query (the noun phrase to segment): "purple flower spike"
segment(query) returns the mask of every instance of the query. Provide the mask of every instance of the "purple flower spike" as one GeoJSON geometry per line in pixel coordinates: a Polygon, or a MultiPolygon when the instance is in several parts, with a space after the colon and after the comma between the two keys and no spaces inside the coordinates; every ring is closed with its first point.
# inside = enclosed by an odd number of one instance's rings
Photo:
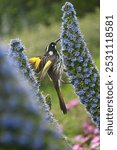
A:
{"type": "Polygon", "coordinates": [[[100,100],[99,96],[100,92],[100,78],[99,73],[93,61],[90,53],[87,47],[79,28],[78,22],[75,11],[72,4],[70,2],[66,2],[64,6],[62,8],[63,13],[62,22],[61,41],[61,47],[63,56],[63,60],[65,57],[65,60],[72,60],[70,61],[64,61],[66,67],[72,83],[75,89],[76,93],[80,98],[82,104],[83,103],[86,107],[87,111],[89,112],[92,119],[97,125],[98,129],[99,127],[100,121],[99,123],[100,113],[100,100]],[[65,52],[64,50],[65,47],[65,52]],[[98,95],[98,99],[97,97],[98,95]]]}

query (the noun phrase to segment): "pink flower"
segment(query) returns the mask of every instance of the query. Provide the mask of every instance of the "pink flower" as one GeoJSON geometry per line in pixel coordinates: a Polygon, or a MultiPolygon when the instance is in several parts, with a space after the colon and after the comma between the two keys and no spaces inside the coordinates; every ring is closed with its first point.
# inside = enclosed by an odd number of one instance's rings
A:
{"type": "Polygon", "coordinates": [[[74,137],[74,141],[78,143],[81,143],[83,136],[84,135],[78,135],[74,137]]]}
{"type": "Polygon", "coordinates": [[[72,150],[88,150],[85,148],[80,146],[79,144],[75,144],[74,146],[73,144],[72,150]]]}
{"type": "Polygon", "coordinates": [[[90,136],[88,136],[83,138],[82,139],[82,143],[83,143],[87,142],[90,138],[90,136]]]}
{"type": "Polygon", "coordinates": [[[93,138],[91,142],[94,143],[100,142],[100,136],[98,134],[97,136],[93,138]]]}
{"type": "Polygon", "coordinates": [[[84,137],[83,135],[79,135],[75,137],[74,140],[76,142],[82,144],[86,142],[90,139],[90,136],[84,137]]]}
{"type": "Polygon", "coordinates": [[[78,103],[78,99],[75,99],[70,102],[66,104],[66,106],[67,110],[71,109],[73,107],[77,106],[79,102],[78,103]]]}
{"type": "Polygon", "coordinates": [[[79,144],[75,144],[74,146],[73,144],[72,150],[79,150],[80,146],[79,144]]]}
{"type": "Polygon", "coordinates": [[[94,133],[95,134],[99,134],[99,132],[98,128],[95,128],[94,133]]]}
{"type": "Polygon", "coordinates": [[[91,144],[91,148],[93,149],[100,145],[100,136],[98,135],[92,139],[91,144]]]}
{"type": "Polygon", "coordinates": [[[94,143],[96,144],[91,144],[91,147],[89,148],[94,149],[100,145],[100,143],[94,143]]]}
{"type": "Polygon", "coordinates": [[[90,123],[91,122],[87,122],[83,124],[84,132],[86,135],[89,134],[95,134],[99,133],[97,128],[90,123]]]}
{"type": "Polygon", "coordinates": [[[94,133],[95,127],[91,125],[89,125],[87,129],[89,133],[94,133]]]}

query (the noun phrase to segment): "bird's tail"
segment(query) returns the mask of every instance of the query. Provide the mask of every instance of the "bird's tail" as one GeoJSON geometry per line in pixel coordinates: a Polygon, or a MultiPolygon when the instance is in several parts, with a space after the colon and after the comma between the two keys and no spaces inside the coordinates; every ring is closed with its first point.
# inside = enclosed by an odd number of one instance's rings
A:
{"type": "Polygon", "coordinates": [[[59,99],[60,107],[64,114],[68,113],[67,112],[67,109],[65,105],[65,103],[63,97],[61,93],[60,87],[58,82],[55,84],[54,85],[59,99]]]}

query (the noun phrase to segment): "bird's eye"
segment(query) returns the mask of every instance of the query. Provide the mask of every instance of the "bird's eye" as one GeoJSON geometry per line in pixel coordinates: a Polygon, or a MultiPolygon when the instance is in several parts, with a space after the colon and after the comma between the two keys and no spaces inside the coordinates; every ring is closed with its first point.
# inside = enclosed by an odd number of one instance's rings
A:
{"type": "Polygon", "coordinates": [[[53,47],[54,47],[54,44],[50,45],[53,47]]]}
{"type": "Polygon", "coordinates": [[[52,56],[53,55],[53,51],[49,51],[49,55],[52,56]]]}

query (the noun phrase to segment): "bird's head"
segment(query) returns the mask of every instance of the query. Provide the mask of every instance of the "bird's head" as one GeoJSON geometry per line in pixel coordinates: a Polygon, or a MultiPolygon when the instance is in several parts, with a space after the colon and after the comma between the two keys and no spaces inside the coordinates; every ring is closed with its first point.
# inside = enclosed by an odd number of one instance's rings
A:
{"type": "Polygon", "coordinates": [[[48,47],[47,46],[45,55],[46,59],[46,62],[42,71],[41,79],[43,79],[45,75],[49,69],[54,63],[55,62],[58,55],[58,53],[56,49],[56,46],[57,44],[60,40],[60,38],[55,41],[50,43],[48,47]]]}
{"type": "Polygon", "coordinates": [[[57,54],[56,46],[57,44],[60,40],[60,38],[55,41],[50,43],[48,47],[46,48],[46,52],[49,56],[53,56],[53,55],[57,54]]]}

